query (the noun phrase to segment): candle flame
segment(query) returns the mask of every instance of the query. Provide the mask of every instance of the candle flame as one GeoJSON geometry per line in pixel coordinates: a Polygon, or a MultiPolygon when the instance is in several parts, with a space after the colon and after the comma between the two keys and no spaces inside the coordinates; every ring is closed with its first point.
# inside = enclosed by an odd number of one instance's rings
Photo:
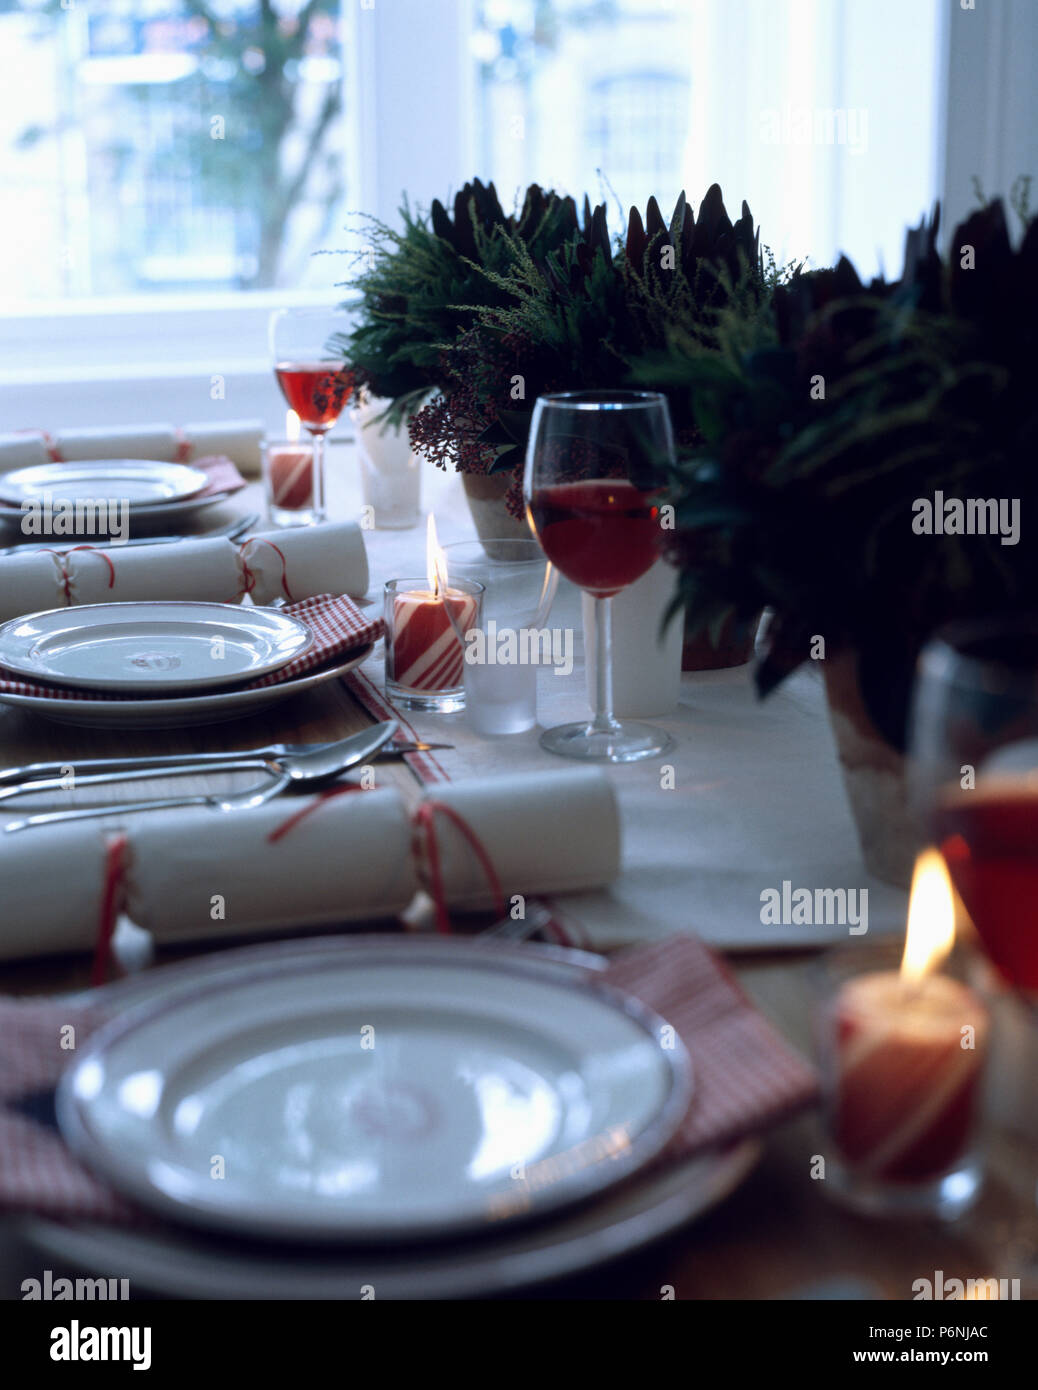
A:
{"type": "Polygon", "coordinates": [[[439,543],[433,514],[429,513],[427,525],[427,575],[430,591],[438,595],[447,591],[447,561],[445,553],[439,543]]]}
{"type": "Polygon", "coordinates": [[[296,411],[289,409],[286,414],[286,441],[293,444],[298,442],[300,437],[300,417],[296,411]]]}
{"type": "Polygon", "coordinates": [[[936,849],[928,849],[920,854],[916,861],[911,886],[906,938],[901,970],[902,980],[915,983],[937,970],[950,953],[955,941],[955,902],[951,880],[943,858],[936,849]]]}

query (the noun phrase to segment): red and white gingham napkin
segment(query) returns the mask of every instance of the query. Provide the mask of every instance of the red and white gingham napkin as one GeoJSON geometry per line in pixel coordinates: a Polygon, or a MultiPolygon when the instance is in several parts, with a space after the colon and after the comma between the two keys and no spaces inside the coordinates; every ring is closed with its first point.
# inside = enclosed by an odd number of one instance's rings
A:
{"type": "Polygon", "coordinates": [[[677,1030],[691,1055],[694,1075],[693,1101],[682,1125],[669,1146],[666,1157],[683,1158],[706,1146],[726,1144],[785,1120],[817,1098],[817,1074],[752,1004],[721,958],[694,936],[685,935],[623,950],[611,962],[606,981],[644,1001],[677,1030]]]}
{"type": "Polygon", "coordinates": [[[230,492],[236,492],[248,485],[236,465],[229,457],[222,455],[208,455],[191,461],[189,465],[206,473],[208,481],[198,496],[205,497],[230,492]]]}
{"type": "MultiPolygon", "coordinates": [[[[814,1072],[754,1008],[716,956],[694,937],[684,936],[623,951],[600,979],[638,997],[675,1028],[689,1049],[694,1069],[694,1094],[687,1116],[658,1165],[681,1161],[697,1152],[729,1144],[787,1118],[814,1100],[818,1087],[814,1072]]],[[[154,1221],[88,1172],[64,1145],[53,1119],[53,1088],[75,1053],[60,1046],[69,1026],[75,1028],[77,1046],[104,1020],[96,1010],[57,1003],[0,998],[0,1035],[5,1041],[0,1057],[0,1209],[29,1211],[72,1219],[100,1219],[124,1225],[154,1221]]]]}
{"type": "MultiPolygon", "coordinates": [[[[381,618],[367,617],[348,596],[335,596],[324,594],[286,605],[281,611],[304,622],[313,632],[314,640],[310,648],[280,669],[235,688],[240,689],[260,688],[284,683],[315,670],[352,651],[357,651],[381,637],[384,625],[381,618]]],[[[167,698],[159,692],[154,696],[105,692],[26,682],[0,669],[0,692],[69,700],[113,700],[167,698]]]]}

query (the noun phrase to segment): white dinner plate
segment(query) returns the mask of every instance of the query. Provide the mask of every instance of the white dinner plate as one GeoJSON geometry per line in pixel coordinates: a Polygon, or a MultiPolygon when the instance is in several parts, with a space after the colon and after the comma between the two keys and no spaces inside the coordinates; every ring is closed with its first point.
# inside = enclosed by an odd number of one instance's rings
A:
{"type": "Polygon", "coordinates": [[[56,722],[77,727],[131,729],[201,726],[246,717],[283,700],[345,675],[362,664],[371,653],[373,644],[368,644],[352,655],[333,665],[272,685],[181,696],[113,699],[68,698],[0,692],[0,703],[22,708],[56,722]]]}
{"type": "MultiPolygon", "coordinates": [[[[504,1293],[595,1269],[670,1235],[725,1199],[747,1176],[760,1157],[760,1142],[750,1139],[723,1150],[712,1150],[674,1165],[654,1166],[592,1200],[530,1225],[511,1224],[473,1240],[437,1245],[321,1249],[312,1245],[242,1246],[240,1240],[167,1226],[143,1229],[24,1216],[14,1224],[20,1247],[13,1262],[19,1271],[41,1258],[53,1268],[69,1266],[95,1277],[128,1278],[132,1297],[340,1300],[357,1299],[365,1286],[374,1286],[378,1299],[472,1298],[504,1293]]],[[[114,1011],[194,989],[200,983],[260,961],[307,953],[384,951],[388,945],[408,950],[411,940],[348,935],[234,948],[136,974],[76,999],[114,1011]]],[[[585,977],[589,963],[604,965],[604,959],[549,946],[436,938],[421,944],[450,954],[461,945],[492,951],[499,960],[579,979],[585,977]]]]}
{"type": "Polygon", "coordinates": [[[194,1300],[358,1300],[370,1288],[379,1300],[480,1299],[598,1270],[673,1234],[722,1202],[748,1177],[761,1156],[760,1142],[750,1138],[723,1150],[711,1150],[673,1165],[655,1167],[595,1199],[531,1225],[510,1225],[476,1240],[419,1246],[316,1249],[312,1246],[245,1246],[238,1240],[164,1226],[148,1229],[61,1222],[40,1217],[20,1218],[15,1225],[19,1246],[12,1262],[20,1280],[24,1269],[72,1267],[94,1277],[127,1278],[131,1297],[161,1297],[194,1300]]]}
{"type": "Polygon", "coordinates": [[[39,500],[43,502],[125,501],[131,511],[139,507],[179,502],[192,497],[205,488],[209,479],[204,471],[187,465],[150,460],[119,459],[50,463],[13,470],[0,475],[0,500],[19,507],[27,501],[39,500]]]}
{"type": "Polygon", "coordinates": [[[663,1022],[637,1001],[602,985],[524,966],[462,943],[449,952],[411,942],[377,951],[285,954],[130,1010],[92,1036],[58,1087],[57,1110],[62,1134],[84,1161],[120,1190],[161,1214],[213,1230],[286,1240],[392,1242],[468,1233],[556,1210],[612,1186],[657,1156],[685,1114],[691,1093],[691,1069],[683,1047],[661,1047],[663,1022]]]}
{"type": "MultiPolygon", "coordinates": [[[[218,493],[200,494],[181,500],[130,507],[129,517],[135,534],[140,528],[151,533],[160,527],[164,529],[202,509],[228,501],[239,489],[227,489],[218,493]]],[[[87,540],[99,545],[104,545],[107,532],[86,529],[53,537],[55,548],[87,540]]],[[[24,515],[22,508],[0,502],[0,520],[21,532],[24,515]]],[[[45,539],[34,535],[26,538],[36,542],[45,539]]]]}
{"type": "Polygon", "coordinates": [[[216,603],[180,601],[140,601],[63,607],[26,615],[0,625],[0,667],[27,678],[80,689],[133,693],[165,693],[197,691],[241,683],[280,669],[312,646],[313,632],[300,620],[275,609],[216,603]]]}

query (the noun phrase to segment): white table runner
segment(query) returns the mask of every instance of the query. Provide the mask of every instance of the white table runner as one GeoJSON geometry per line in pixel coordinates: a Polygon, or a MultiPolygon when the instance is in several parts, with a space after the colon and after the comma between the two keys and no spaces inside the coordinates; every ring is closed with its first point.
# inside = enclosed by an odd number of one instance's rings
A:
{"type": "MultiPolygon", "coordinates": [[[[907,895],[869,876],[864,867],[837,760],[818,672],[803,670],[762,703],[756,698],[749,667],[683,676],[680,710],[669,719],[653,720],[673,734],[678,747],[662,758],[608,769],[620,799],[624,872],[612,889],[567,897],[561,905],[585,926],[594,945],[603,947],[661,937],[686,928],[729,950],[828,944],[849,940],[852,923],[761,923],[761,894],[769,889],[852,890],[855,910],[867,889],[868,935],[904,929],[907,895]],[[661,788],[661,765],[674,766],[674,789],[661,788]]],[[[463,713],[443,715],[410,712],[405,717],[423,737],[455,743],[456,750],[439,755],[452,779],[558,768],[566,762],[538,747],[540,730],[493,740],[470,731],[463,713]]],[[[548,668],[539,672],[538,714],[542,727],[587,716],[579,593],[563,581],[547,626],[573,626],[576,665],[571,675],[557,678],[548,668]]],[[[418,528],[404,532],[367,532],[373,596],[380,602],[383,581],[423,571],[424,531],[418,528]]],[[[435,510],[441,542],[472,538],[473,532],[457,480],[435,477],[424,505],[435,510]]],[[[382,685],[381,647],[365,668],[382,685]]]]}

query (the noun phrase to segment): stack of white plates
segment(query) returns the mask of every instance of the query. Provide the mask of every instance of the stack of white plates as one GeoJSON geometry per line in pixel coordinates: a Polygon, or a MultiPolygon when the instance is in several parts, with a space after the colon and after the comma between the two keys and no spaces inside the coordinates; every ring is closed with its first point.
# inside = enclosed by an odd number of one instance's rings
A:
{"type": "Polygon", "coordinates": [[[135,1291],[192,1297],[355,1298],[370,1284],[378,1297],[461,1297],[497,1292],[589,1268],[663,1235],[720,1200],[752,1166],[754,1144],[652,1167],[686,1112],[694,1091],[694,1062],[681,1047],[661,1047],[663,1022],[641,1003],[601,984],[600,960],[554,950],[474,942],[355,937],[280,944],[212,957],[108,989],[103,1002],[115,1017],[85,1045],[58,1091],[58,1118],[64,1137],[92,1170],[170,1224],[146,1230],[61,1225],[33,1218],[23,1232],[35,1247],[96,1273],[128,1276],[135,1291]]]}
{"type": "Polygon", "coordinates": [[[305,623],[281,610],[173,600],[64,607],[24,616],[0,625],[0,666],[7,674],[41,687],[46,693],[0,693],[0,701],[25,707],[62,722],[93,726],[164,727],[234,718],[346,672],[364,659],[371,647],[332,667],[255,689],[242,689],[244,684],[279,670],[309,649],[314,637],[305,623]]]}
{"type": "MultiPolygon", "coordinates": [[[[77,507],[84,516],[88,507],[96,523],[100,515],[95,504],[104,503],[106,516],[112,506],[125,509],[131,528],[177,522],[194,512],[227,499],[231,492],[205,493],[209,480],[205,471],[182,464],[140,459],[104,459],[78,462],[61,462],[32,466],[0,474],[0,519],[20,527],[29,504],[37,504],[44,518],[59,515],[77,507]]],[[[100,537],[93,532],[81,534],[62,533],[57,539],[66,543],[81,539],[99,543],[100,537]]]]}

